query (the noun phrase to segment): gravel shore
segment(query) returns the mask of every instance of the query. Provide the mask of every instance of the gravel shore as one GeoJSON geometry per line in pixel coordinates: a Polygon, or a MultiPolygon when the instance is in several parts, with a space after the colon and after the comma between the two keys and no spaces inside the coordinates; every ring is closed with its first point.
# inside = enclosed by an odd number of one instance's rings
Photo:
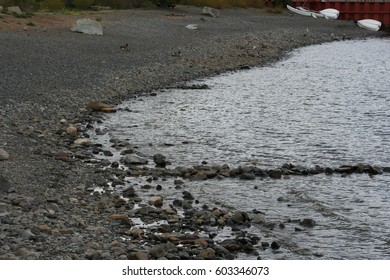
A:
{"type": "MultiPolygon", "coordinates": [[[[294,48],[336,40],[363,38],[388,35],[381,32],[374,33],[358,28],[353,22],[308,18],[289,13],[273,14],[258,9],[229,9],[220,11],[220,17],[214,18],[201,15],[201,8],[180,6],[172,10],[136,10],[88,13],[89,18],[102,20],[104,37],[69,32],[70,26],[29,27],[22,31],[7,31],[0,27],[0,77],[0,259],[197,259],[235,258],[237,251],[252,252],[258,237],[238,235],[234,242],[216,245],[211,238],[195,234],[179,236],[173,234],[183,223],[200,225],[199,219],[224,219],[219,225],[245,227],[252,218],[245,213],[229,213],[224,209],[215,209],[209,213],[189,212],[181,218],[172,206],[161,207],[157,198],[142,208],[147,214],[133,208],[139,201],[137,190],[128,189],[127,193],[128,203],[113,193],[90,195],[94,187],[107,185],[112,175],[102,171],[102,165],[84,163],[93,157],[93,143],[86,146],[73,145],[77,138],[87,138],[89,128],[101,119],[103,113],[90,110],[86,105],[93,101],[100,101],[114,106],[137,95],[147,95],[156,89],[174,86],[183,82],[228,71],[271,63],[283,57],[294,48]],[[168,221],[170,226],[156,226],[155,230],[159,235],[132,226],[132,217],[141,218],[146,215],[168,221]],[[72,137],[66,130],[71,124],[78,128],[78,134],[72,137]],[[196,23],[199,29],[191,30],[184,27],[196,23]],[[129,44],[129,51],[122,51],[120,46],[129,44]],[[178,249],[178,243],[185,245],[178,249]],[[240,249],[237,244],[244,244],[240,249]]],[[[260,244],[277,250],[280,245],[276,241],[260,244]]]]}

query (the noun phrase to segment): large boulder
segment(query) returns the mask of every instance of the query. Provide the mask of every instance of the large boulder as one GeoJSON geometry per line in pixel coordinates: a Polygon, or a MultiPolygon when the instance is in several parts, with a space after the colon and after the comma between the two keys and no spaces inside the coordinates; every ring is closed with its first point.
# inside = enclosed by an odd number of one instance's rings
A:
{"type": "Polygon", "coordinates": [[[92,35],[103,35],[103,32],[102,27],[100,23],[94,20],[88,19],[78,19],[73,25],[70,30],[74,32],[77,32],[92,35]]]}
{"type": "Polygon", "coordinates": [[[22,12],[19,6],[10,6],[12,7],[8,7],[7,10],[8,12],[13,13],[19,15],[23,14],[22,13],[22,12]]]}

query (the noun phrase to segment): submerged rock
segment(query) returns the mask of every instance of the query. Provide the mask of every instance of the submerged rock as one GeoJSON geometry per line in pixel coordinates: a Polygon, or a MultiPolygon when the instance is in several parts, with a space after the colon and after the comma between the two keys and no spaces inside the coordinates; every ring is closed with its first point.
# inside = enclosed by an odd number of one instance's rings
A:
{"type": "Polygon", "coordinates": [[[153,157],[154,163],[155,163],[157,167],[166,167],[167,163],[166,158],[164,155],[160,154],[155,154],[153,157]]]}
{"type": "Polygon", "coordinates": [[[310,218],[307,218],[303,219],[300,223],[300,225],[307,227],[314,227],[316,224],[315,220],[310,218]]]}

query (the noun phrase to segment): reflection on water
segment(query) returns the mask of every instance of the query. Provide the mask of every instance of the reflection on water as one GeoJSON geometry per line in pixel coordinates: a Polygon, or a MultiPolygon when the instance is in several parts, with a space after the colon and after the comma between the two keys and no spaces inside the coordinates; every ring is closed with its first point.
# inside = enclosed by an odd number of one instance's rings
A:
{"type": "MultiPolygon", "coordinates": [[[[205,161],[211,164],[255,164],[261,167],[277,167],[287,162],[311,166],[317,164],[323,166],[337,166],[341,164],[361,162],[389,166],[390,126],[390,83],[389,77],[390,40],[372,40],[339,42],[304,48],[295,52],[290,58],[271,66],[228,74],[198,82],[208,84],[212,90],[171,90],[159,93],[154,97],[132,100],[123,106],[129,108],[110,116],[102,126],[110,132],[108,136],[99,138],[103,143],[111,137],[127,139],[143,153],[151,157],[154,153],[163,153],[174,165],[190,166],[205,161]]],[[[287,180],[258,180],[247,182],[235,180],[192,182],[188,185],[193,193],[201,197],[204,203],[217,203],[248,211],[255,209],[265,212],[268,220],[288,225],[283,229],[274,229],[270,234],[285,242],[287,250],[278,255],[260,253],[267,258],[309,258],[322,255],[326,258],[390,258],[390,215],[389,175],[383,175],[371,178],[366,175],[355,175],[345,178],[322,176],[300,177],[287,180]],[[313,218],[318,223],[312,230],[296,231],[294,224],[285,221],[301,218],[313,218]]]]}

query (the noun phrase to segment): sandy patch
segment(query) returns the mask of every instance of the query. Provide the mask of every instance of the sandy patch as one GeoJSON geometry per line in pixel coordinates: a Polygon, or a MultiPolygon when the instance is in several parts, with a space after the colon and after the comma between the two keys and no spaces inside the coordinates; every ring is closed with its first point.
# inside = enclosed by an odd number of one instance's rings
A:
{"type": "Polygon", "coordinates": [[[26,18],[18,18],[12,15],[0,13],[0,30],[9,31],[28,31],[37,30],[35,31],[50,29],[69,29],[72,25],[78,18],[87,17],[95,20],[100,18],[103,14],[103,12],[89,12],[73,14],[47,13],[37,12],[30,17],[26,18]]]}

